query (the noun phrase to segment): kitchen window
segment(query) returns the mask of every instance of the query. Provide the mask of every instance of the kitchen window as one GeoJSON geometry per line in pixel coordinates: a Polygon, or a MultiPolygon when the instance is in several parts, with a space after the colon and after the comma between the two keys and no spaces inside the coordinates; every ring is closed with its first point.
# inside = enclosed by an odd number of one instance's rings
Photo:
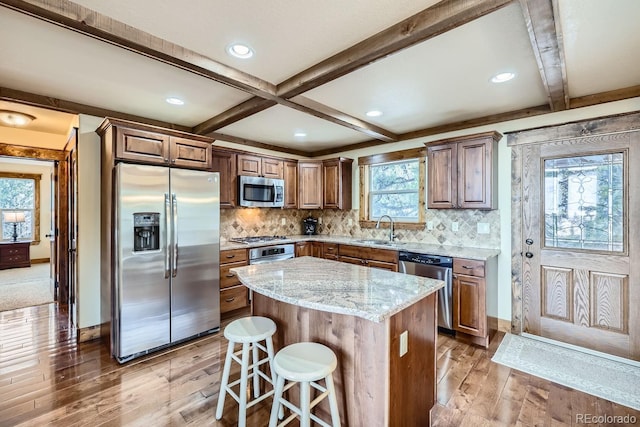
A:
{"type": "Polygon", "coordinates": [[[425,149],[420,148],[358,158],[361,194],[360,199],[360,224],[364,227],[372,227],[381,216],[388,215],[393,218],[397,228],[414,229],[420,229],[424,227],[425,194],[425,149]]]}
{"type": "Polygon", "coordinates": [[[0,217],[2,234],[1,241],[12,241],[14,230],[14,222],[3,221],[5,217],[4,212],[17,213],[20,218],[24,217],[24,221],[16,223],[15,229],[18,236],[18,240],[39,242],[39,220],[40,216],[39,199],[41,174],[29,174],[6,172],[0,172],[0,217]]]}

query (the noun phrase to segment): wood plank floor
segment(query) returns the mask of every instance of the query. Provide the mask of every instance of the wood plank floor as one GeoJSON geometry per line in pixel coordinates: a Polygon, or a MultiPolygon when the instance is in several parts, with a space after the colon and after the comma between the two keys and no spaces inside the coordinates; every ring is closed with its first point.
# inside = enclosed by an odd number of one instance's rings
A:
{"type": "MultiPolygon", "coordinates": [[[[227,399],[224,418],[216,422],[214,414],[226,344],[221,334],[210,335],[172,349],[139,359],[122,366],[110,357],[107,347],[99,341],[78,344],[64,309],[51,304],[0,313],[0,426],[124,426],[236,426],[236,406],[232,399],[227,399]]],[[[439,336],[438,355],[438,403],[433,412],[433,426],[568,426],[577,424],[576,415],[582,413],[594,415],[635,415],[640,426],[640,413],[621,406],[490,362],[502,335],[495,339],[489,351],[464,344],[445,336],[439,336]]],[[[269,405],[264,403],[248,410],[247,426],[267,426],[269,405]]]]}

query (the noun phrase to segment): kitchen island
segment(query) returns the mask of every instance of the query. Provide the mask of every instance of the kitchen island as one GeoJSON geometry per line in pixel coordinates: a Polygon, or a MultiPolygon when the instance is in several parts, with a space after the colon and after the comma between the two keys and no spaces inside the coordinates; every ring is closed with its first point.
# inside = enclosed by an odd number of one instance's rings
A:
{"type": "MultiPolygon", "coordinates": [[[[292,343],[304,341],[319,342],[332,348],[338,358],[338,367],[334,375],[341,419],[344,426],[430,426],[430,412],[435,402],[436,384],[436,360],[437,290],[445,285],[442,281],[311,257],[302,257],[270,263],[246,266],[232,269],[243,284],[253,291],[252,314],[272,318],[279,327],[273,340],[276,350],[292,343]]],[[[326,400],[318,407],[327,413],[326,400]]]]}

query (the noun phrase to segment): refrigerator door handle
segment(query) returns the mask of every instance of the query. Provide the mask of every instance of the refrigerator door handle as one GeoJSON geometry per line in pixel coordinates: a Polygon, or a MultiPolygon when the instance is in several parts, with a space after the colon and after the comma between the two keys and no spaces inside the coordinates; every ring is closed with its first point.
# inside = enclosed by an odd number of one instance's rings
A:
{"type": "Polygon", "coordinates": [[[178,213],[177,198],[175,192],[172,195],[173,230],[173,266],[172,277],[176,277],[178,273],[178,213]]]}
{"type": "Polygon", "coordinates": [[[166,243],[165,247],[166,253],[165,260],[165,264],[164,279],[169,278],[171,261],[170,260],[171,254],[170,250],[171,244],[171,232],[170,234],[171,226],[171,220],[170,222],[171,215],[169,194],[164,192],[165,204],[165,243],[166,243]]]}

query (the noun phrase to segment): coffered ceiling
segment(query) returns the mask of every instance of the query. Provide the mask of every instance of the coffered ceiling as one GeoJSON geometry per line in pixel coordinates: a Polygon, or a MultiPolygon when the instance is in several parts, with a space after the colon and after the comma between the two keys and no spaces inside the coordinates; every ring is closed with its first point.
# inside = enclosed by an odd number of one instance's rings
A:
{"type": "MultiPolygon", "coordinates": [[[[213,0],[172,1],[30,0],[0,0],[0,100],[16,109],[44,106],[66,114],[61,121],[76,113],[125,118],[210,135],[218,140],[312,156],[355,147],[377,145],[512,119],[640,96],[640,31],[637,26],[640,4],[637,0],[606,2],[599,0],[422,0],[235,1],[213,0]],[[256,51],[251,59],[238,59],[227,54],[226,47],[235,42],[247,43],[256,51]],[[515,72],[515,78],[503,84],[489,81],[498,72],[515,72]],[[179,106],[166,103],[166,97],[178,97],[186,103],[179,106]],[[371,109],[383,112],[378,118],[365,115],[371,109]]],[[[0,126],[0,142],[7,142],[0,126]]]]}

